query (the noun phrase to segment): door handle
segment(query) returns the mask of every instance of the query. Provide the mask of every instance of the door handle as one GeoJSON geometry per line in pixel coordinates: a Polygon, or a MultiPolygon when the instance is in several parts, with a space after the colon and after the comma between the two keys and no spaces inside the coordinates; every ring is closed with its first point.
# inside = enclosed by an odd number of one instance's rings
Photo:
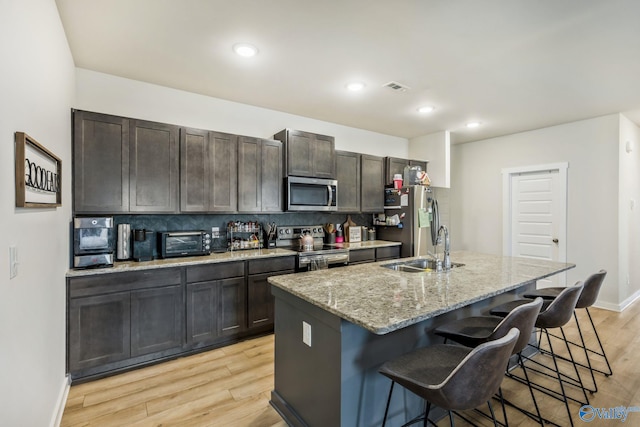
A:
{"type": "Polygon", "coordinates": [[[552,241],[553,243],[558,244],[559,242],[560,241],[556,238],[555,237],[552,241]]]}
{"type": "Polygon", "coordinates": [[[332,206],[333,196],[332,186],[331,185],[327,185],[328,195],[328,199],[327,206],[332,206]]]}

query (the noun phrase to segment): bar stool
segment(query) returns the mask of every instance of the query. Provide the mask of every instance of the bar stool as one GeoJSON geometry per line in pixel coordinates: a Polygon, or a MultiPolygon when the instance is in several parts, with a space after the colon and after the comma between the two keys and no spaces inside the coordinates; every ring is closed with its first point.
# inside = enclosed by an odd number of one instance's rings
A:
{"type": "Polygon", "coordinates": [[[422,420],[426,427],[430,410],[432,404],[449,411],[450,422],[453,427],[453,416],[451,411],[471,409],[488,402],[495,425],[496,421],[489,399],[498,391],[504,375],[504,370],[520,332],[514,327],[504,337],[484,343],[473,349],[457,345],[438,344],[418,349],[387,362],[378,371],[392,380],[383,421],[383,427],[386,423],[394,385],[397,383],[426,401],[425,414],[417,417],[403,425],[404,427],[422,420]]]}
{"type": "MultiPolygon", "coordinates": [[[[565,341],[577,378],[573,378],[560,372],[556,356],[550,338],[549,329],[560,328],[562,335],[566,338],[562,327],[570,320],[583,287],[583,282],[577,282],[574,286],[563,289],[557,297],[548,304],[544,304],[541,312],[537,317],[535,325],[546,336],[553,362],[554,368],[548,367],[532,359],[526,359],[555,372],[561,392],[556,391],[532,382],[536,389],[548,395],[564,402],[571,426],[574,426],[568,400],[572,400],[579,403],[583,406],[589,403],[587,395],[568,343],[565,341]],[[586,403],[567,396],[564,386],[564,382],[580,387],[585,397],[586,403]],[[563,376],[572,381],[563,380],[563,376]]],[[[504,317],[516,307],[527,303],[531,300],[519,299],[497,306],[490,310],[490,314],[504,317]]],[[[544,375],[551,376],[544,372],[528,368],[544,375]]],[[[511,376],[517,379],[519,377],[511,376]]]]}
{"type": "MultiPolygon", "coordinates": [[[[475,347],[485,342],[502,337],[512,328],[516,328],[520,331],[520,335],[512,351],[512,355],[517,355],[518,364],[522,368],[536,412],[536,416],[529,411],[516,407],[520,411],[544,425],[544,420],[541,415],[526,369],[521,352],[527,346],[534,330],[535,323],[543,304],[543,298],[536,298],[535,300],[515,307],[506,317],[488,316],[473,316],[448,322],[436,328],[434,333],[445,338],[445,344],[448,339],[469,347],[475,347]]],[[[504,401],[515,407],[512,403],[504,401]]]]}
{"type": "MultiPolygon", "coordinates": [[[[574,317],[581,342],[580,344],[570,341],[570,344],[580,347],[584,350],[588,366],[578,363],[579,366],[589,369],[594,386],[594,390],[589,391],[598,392],[597,383],[594,375],[594,371],[603,374],[607,377],[613,374],[611,366],[607,357],[597,330],[590,313],[589,309],[596,301],[605,277],[607,273],[604,269],[588,277],[584,282],[584,286],[576,305],[576,309],[580,308],[584,308],[587,314],[599,346],[600,351],[594,350],[587,347],[583,337],[583,333],[576,313],[574,310],[574,317]],[[597,369],[592,366],[589,352],[604,358],[608,372],[597,369]]],[[[523,294],[525,298],[534,298],[541,297],[546,300],[552,300],[556,298],[565,287],[548,287],[523,294]]]]}

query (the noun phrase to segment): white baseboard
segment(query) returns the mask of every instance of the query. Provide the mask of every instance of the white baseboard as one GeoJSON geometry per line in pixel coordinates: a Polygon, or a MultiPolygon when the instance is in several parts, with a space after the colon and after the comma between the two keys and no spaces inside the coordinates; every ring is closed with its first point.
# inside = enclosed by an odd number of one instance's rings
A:
{"type": "Polygon", "coordinates": [[[640,290],[629,297],[625,299],[625,300],[618,304],[606,302],[597,301],[594,305],[595,307],[609,310],[619,312],[623,311],[637,300],[640,299],[640,290]]]}
{"type": "Polygon", "coordinates": [[[69,376],[67,374],[62,382],[60,391],[58,396],[55,416],[50,423],[50,427],[58,427],[60,426],[63,414],[70,388],[71,381],[69,376]]]}

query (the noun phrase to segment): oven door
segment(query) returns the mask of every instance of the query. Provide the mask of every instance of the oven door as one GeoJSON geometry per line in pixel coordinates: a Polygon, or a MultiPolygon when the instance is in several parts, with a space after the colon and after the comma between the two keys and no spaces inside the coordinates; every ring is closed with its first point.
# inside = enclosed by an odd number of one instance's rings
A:
{"type": "Polygon", "coordinates": [[[337,211],[337,181],[335,180],[295,177],[287,177],[287,211],[337,211]]]}
{"type": "Polygon", "coordinates": [[[308,256],[299,256],[298,263],[298,271],[302,272],[303,271],[318,270],[343,266],[348,265],[349,259],[349,255],[347,251],[339,253],[320,254],[308,256]]]}

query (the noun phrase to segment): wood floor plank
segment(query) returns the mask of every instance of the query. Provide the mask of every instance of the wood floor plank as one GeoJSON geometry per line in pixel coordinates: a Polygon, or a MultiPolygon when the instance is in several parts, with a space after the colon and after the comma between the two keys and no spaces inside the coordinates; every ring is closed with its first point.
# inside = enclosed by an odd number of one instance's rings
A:
{"type": "MultiPolygon", "coordinates": [[[[67,401],[61,425],[65,427],[112,426],[156,427],[160,426],[201,427],[207,426],[242,427],[286,427],[285,423],[269,403],[273,382],[274,336],[268,335],[229,346],[91,382],[72,386],[67,401]]],[[[595,308],[590,309],[593,318],[613,367],[614,375],[609,377],[599,374],[595,377],[600,391],[589,396],[591,406],[606,409],[619,406],[640,406],[640,370],[637,360],[640,348],[640,300],[621,313],[595,308]]],[[[568,425],[568,418],[564,404],[537,391],[536,397],[545,417],[560,425],[568,425]]],[[[505,396],[525,407],[533,409],[528,390],[522,385],[508,379],[503,382],[505,396]]],[[[536,422],[510,408],[507,413],[510,425],[537,426],[536,422]]],[[[579,319],[588,345],[593,346],[597,344],[586,313],[579,311],[579,319]]],[[[574,341],[578,339],[576,325],[572,320],[566,327],[567,336],[574,341]]],[[[570,408],[575,426],[582,422],[577,415],[581,405],[571,402],[570,408]]],[[[640,413],[631,413],[625,425],[640,425],[640,413]]],[[[472,414],[479,426],[491,426],[492,422],[472,414]]],[[[557,388],[557,381],[546,378],[539,380],[557,388]]],[[[591,357],[600,369],[604,366],[603,360],[591,357]]],[[[591,382],[589,374],[581,368],[581,377],[591,382]]],[[[583,353],[572,349],[576,357],[585,359],[583,353]]],[[[548,364],[552,361],[548,356],[537,355],[548,364]]],[[[578,389],[570,388],[571,395],[581,395],[578,389]]],[[[438,426],[448,426],[448,419],[439,421],[438,426]]],[[[571,372],[571,366],[563,364],[562,370],[571,372]]],[[[465,426],[461,419],[456,419],[456,425],[465,426]]],[[[562,347],[554,341],[554,348],[562,347]]]]}

